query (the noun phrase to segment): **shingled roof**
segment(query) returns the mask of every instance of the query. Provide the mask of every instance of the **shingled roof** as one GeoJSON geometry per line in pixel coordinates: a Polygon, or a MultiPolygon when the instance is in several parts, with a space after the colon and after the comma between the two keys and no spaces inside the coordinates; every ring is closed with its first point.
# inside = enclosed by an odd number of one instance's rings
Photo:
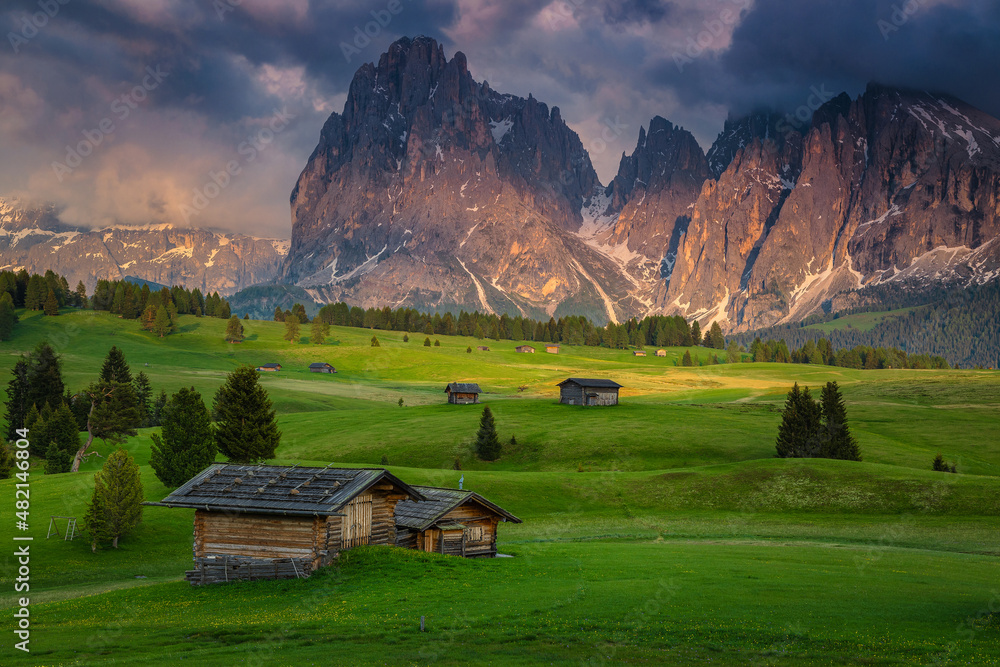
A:
{"type": "Polygon", "coordinates": [[[522,523],[520,519],[476,493],[468,490],[420,486],[412,487],[426,499],[420,501],[406,500],[400,501],[395,508],[395,524],[419,531],[424,530],[432,526],[446,514],[471,499],[502,516],[508,521],[515,523],[522,523]]]}
{"type": "Polygon", "coordinates": [[[568,383],[574,383],[583,387],[606,388],[620,388],[623,386],[616,382],[606,379],[595,379],[573,378],[569,378],[557,384],[558,387],[568,383]]]}
{"type": "Polygon", "coordinates": [[[343,506],[372,486],[384,480],[400,488],[412,498],[423,500],[423,495],[384,469],[355,469],[285,466],[213,464],[159,502],[144,503],[150,505],[224,511],[312,516],[324,516],[337,515],[343,506]]]}
{"type": "Polygon", "coordinates": [[[478,384],[474,383],[460,383],[452,382],[447,385],[444,392],[463,393],[482,393],[482,392],[478,384]]]}

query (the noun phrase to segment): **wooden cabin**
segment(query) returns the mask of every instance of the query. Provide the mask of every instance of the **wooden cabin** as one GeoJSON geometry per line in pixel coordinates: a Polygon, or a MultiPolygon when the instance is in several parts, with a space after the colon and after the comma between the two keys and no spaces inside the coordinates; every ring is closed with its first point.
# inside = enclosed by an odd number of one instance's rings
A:
{"type": "Polygon", "coordinates": [[[255,369],[259,372],[275,372],[280,371],[282,367],[279,363],[267,363],[259,366],[255,369]]]}
{"type": "Polygon", "coordinates": [[[570,405],[593,406],[609,406],[618,404],[620,384],[610,380],[602,379],[569,378],[557,384],[560,388],[560,403],[570,405]]]}
{"type": "Polygon", "coordinates": [[[194,509],[194,569],[186,572],[186,578],[193,586],[242,579],[266,579],[307,577],[316,569],[330,564],[341,551],[365,544],[392,545],[396,542],[395,508],[400,500],[425,500],[422,495],[384,469],[347,469],[289,466],[214,464],[158,502],[144,503],[148,505],[194,509]]]}
{"type": "Polygon", "coordinates": [[[635,350],[637,351],[633,351],[633,356],[638,357],[646,357],[647,355],[645,351],[639,350],[635,350]]]}
{"type": "Polygon", "coordinates": [[[401,501],[396,507],[396,545],[407,548],[466,557],[495,557],[497,553],[497,539],[498,525],[503,522],[521,523],[520,519],[474,492],[465,490],[431,487],[413,486],[425,499],[401,501]]]}
{"type": "Polygon", "coordinates": [[[666,350],[662,349],[660,349],[655,352],[655,356],[658,357],[666,357],[667,355],[666,350]]]}
{"type": "Polygon", "coordinates": [[[491,350],[488,346],[484,346],[480,345],[481,346],[477,346],[477,350],[487,352],[491,350]]]}
{"type": "Polygon", "coordinates": [[[535,353],[535,348],[529,345],[520,345],[515,348],[515,351],[519,353],[535,353]]]}
{"type": "Polygon", "coordinates": [[[330,364],[325,362],[314,362],[309,365],[310,372],[317,373],[337,373],[336,369],[330,364]]]}
{"type": "Polygon", "coordinates": [[[478,395],[482,392],[477,383],[453,383],[446,385],[445,391],[448,395],[448,403],[453,404],[474,404],[479,403],[478,395]]]}
{"type": "Polygon", "coordinates": [[[549,344],[545,346],[546,352],[552,354],[558,354],[560,350],[560,346],[557,344],[549,344]]]}

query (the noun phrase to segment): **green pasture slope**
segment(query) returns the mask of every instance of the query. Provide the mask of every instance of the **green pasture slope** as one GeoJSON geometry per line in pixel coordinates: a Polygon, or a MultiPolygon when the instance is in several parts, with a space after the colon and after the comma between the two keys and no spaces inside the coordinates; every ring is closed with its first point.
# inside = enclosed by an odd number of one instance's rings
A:
{"type": "MultiPolygon", "coordinates": [[[[409,482],[456,486],[458,478],[526,520],[501,526],[501,551],[516,557],[474,561],[379,547],[359,549],[307,580],[192,588],[181,579],[191,560],[191,511],[147,507],[142,525],[116,549],[92,553],[86,541],[44,540],[50,514],[82,516],[101,457],[90,458],[81,473],[45,477],[36,465],[31,475],[31,655],[15,651],[11,632],[0,649],[2,665],[141,664],[495,664],[997,665],[1000,656],[1000,373],[983,371],[864,371],[801,365],[745,364],[678,367],[684,349],[670,349],[668,358],[637,358],[624,351],[566,346],[559,355],[516,355],[511,341],[486,341],[493,351],[465,353],[483,341],[438,335],[442,347],[422,347],[424,335],[334,328],[328,345],[286,344],[281,323],[246,322],[247,342],[227,346],[222,320],[181,317],[179,332],[161,340],[139,331],[136,323],[89,312],[67,312],[55,319],[25,313],[12,341],[0,343],[0,370],[44,337],[58,347],[70,388],[78,389],[94,377],[111,343],[123,348],[134,372],[145,370],[157,390],[194,386],[209,399],[228,371],[242,363],[281,362],[285,370],[262,379],[278,409],[283,436],[278,463],[378,465],[384,455],[393,471],[409,482]],[[772,445],[785,392],[794,380],[817,388],[829,379],[841,383],[865,462],[775,460],[772,445]],[[455,379],[480,382],[504,440],[517,439],[497,463],[477,462],[470,450],[480,408],[444,405],[443,385],[455,379]],[[620,407],[586,409],[557,405],[555,382],[569,376],[613,377],[625,386],[620,407]],[[933,473],[929,465],[937,452],[958,463],[960,475],[933,473]],[[309,374],[306,365],[327,360],[340,371],[334,375],[309,374]]],[[[156,501],[168,493],[148,468],[150,428],[127,444],[141,466],[146,496],[156,501]]],[[[0,540],[13,545],[13,480],[0,481],[0,540]]],[[[15,560],[8,545],[1,552],[4,617],[12,619],[15,560]]],[[[710,351],[696,347],[691,353],[706,363],[710,351]]]]}

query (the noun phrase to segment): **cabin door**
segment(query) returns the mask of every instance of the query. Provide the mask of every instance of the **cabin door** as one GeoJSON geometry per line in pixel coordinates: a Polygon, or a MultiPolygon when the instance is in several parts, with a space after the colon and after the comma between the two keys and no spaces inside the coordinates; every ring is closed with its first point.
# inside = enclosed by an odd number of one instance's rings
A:
{"type": "Polygon", "coordinates": [[[360,545],[369,544],[371,536],[372,508],[372,498],[370,494],[359,496],[344,507],[343,528],[343,549],[348,549],[360,545]]]}

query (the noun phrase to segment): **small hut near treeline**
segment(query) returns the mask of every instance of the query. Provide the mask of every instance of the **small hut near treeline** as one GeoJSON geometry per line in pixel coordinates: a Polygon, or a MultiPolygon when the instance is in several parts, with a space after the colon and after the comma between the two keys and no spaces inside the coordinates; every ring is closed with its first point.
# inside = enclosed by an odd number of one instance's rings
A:
{"type": "Polygon", "coordinates": [[[666,357],[667,355],[666,350],[664,349],[659,349],[655,352],[655,356],[660,357],[666,357]]]}
{"type": "Polygon", "coordinates": [[[545,348],[547,353],[554,354],[558,354],[560,350],[560,345],[556,344],[549,344],[545,346],[545,348]]]}
{"type": "Polygon", "coordinates": [[[505,522],[522,523],[520,519],[476,493],[466,490],[433,487],[413,486],[426,499],[401,501],[396,507],[396,546],[432,552],[468,557],[495,557],[497,553],[497,542],[498,524],[505,522]]]}
{"type": "Polygon", "coordinates": [[[332,374],[337,372],[334,366],[326,362],[314,362],[309,365],[309,371],[315,373],[328,373],[332,374]]]}
{"type": "Polygon", "coordinates": [[[477,346],[477,350],[487,352],[491,349],[487,346],[479,345],[481,346],[477,346]]]}
{"type": "Polygon", "coordinates": [[[645,351],[641,350],[637,350],[633,351],[633,356],[638,357],[646,357],[647,355],[645,351]]]}
{"type": "Polygon", "coordinates": [[[241,579],[269,579],[307,577],[316,569],[330,564],[340,552],[361,545],[392,545],[396,543],[396,506],[402,500],[422,501],[423,495],[384,469],[349,469],[288,466],[213,464],[159,502],[146,502],[147,505],[194,509],[194,569],[185,573],[192,586],[241,579]]]}
{"type": "Polygon", "coordinates": [[[518,353],[535,353],[535,348],[529,345],[520,345],[515,347],[515,351],[518,353]]]}
{"type": "Polygon", "coordinates": [[[572,405],[591,406],[609,406],[618,404],[619,389],[623,386],[611,380],[602,379],[569,378],[557,384],[560,388],[560,403],[572,405]]]}
{"type": "Polygon", "coordinates": [[[257,372],[276,372],[281,370],[282,366],[278,363],[266,363],[256,367],[257,372]]]}
{"type": "Polygon", "coordinates": [[[452,382],[446,386],[445,391],[448,395],[448,403],[453,404],[474,404],[479,403],[479,395],[482,391],[477,383],[464,383],[452,382]]]}

